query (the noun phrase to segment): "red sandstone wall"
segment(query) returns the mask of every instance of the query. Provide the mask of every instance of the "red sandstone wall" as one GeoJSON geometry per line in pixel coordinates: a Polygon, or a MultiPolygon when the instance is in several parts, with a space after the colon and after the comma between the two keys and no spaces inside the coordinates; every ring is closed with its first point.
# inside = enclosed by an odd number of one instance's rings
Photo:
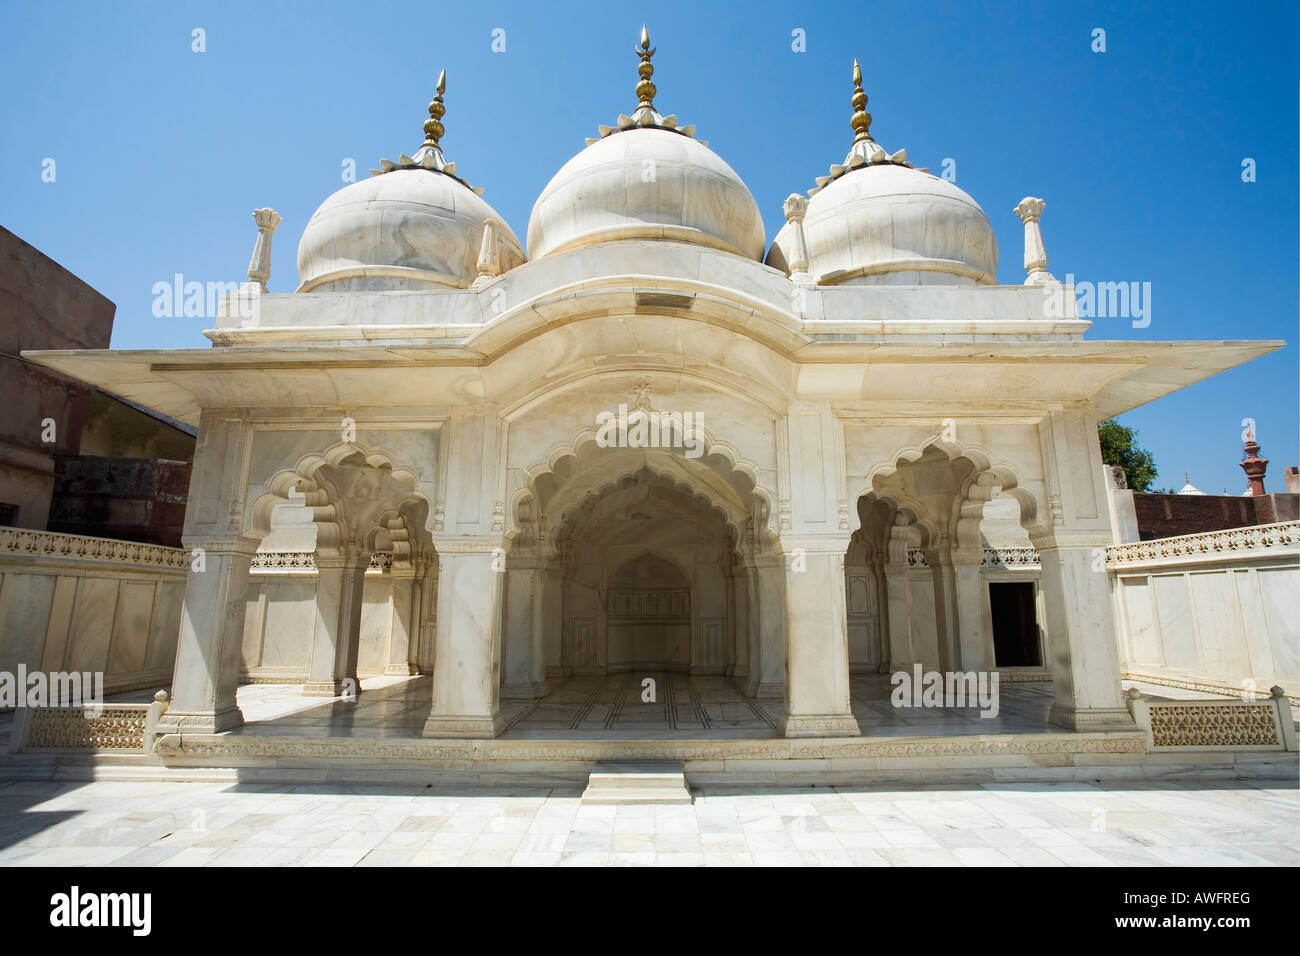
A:
{"type": "Polygon", "coordinates": [[[1141,539],[1160,538],[1284,521],[1295,520],[1300,509],[1300,494],[1273,494],[1253,497],[1214,495],[1188,495],[1135,493],[1133,497],[1141,539]]]}
{"type": "Polygon", "coordinates": [[[87,456],[62,456],[57,461],[58,470],[48,526],[49,531],[115,538],[176,547],[180,547],[191,469],[190,463],[155,459],[124,459],[87,456]]]}

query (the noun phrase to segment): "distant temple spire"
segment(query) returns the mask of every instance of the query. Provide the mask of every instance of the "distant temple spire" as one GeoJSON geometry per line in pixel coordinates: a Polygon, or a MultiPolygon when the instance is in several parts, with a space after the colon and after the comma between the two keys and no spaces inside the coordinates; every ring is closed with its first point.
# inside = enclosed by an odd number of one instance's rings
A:
{"type": "Polygon", "coordinates": [[[1260,448],[1256,441],[1253,426],[1247,430],[1243,459],[1240,464],[1248,479],[1249,491],[1249,496],[1262,496],[1266,494],[1263,481],[1268,461],[1258,455],[1260,448]]]}
{"type": "Polygon", "coordinates": [[[869,99],[862,86],[862,76],[859,62],[855,58],[853,66],[853,80],[855,89],[851,99],[851,104],[854,110],[851,120],[851,126],[855,133],[854,143],[872,140],[869,131],[872,119],[871,114],[865,110],[869,99]]]}

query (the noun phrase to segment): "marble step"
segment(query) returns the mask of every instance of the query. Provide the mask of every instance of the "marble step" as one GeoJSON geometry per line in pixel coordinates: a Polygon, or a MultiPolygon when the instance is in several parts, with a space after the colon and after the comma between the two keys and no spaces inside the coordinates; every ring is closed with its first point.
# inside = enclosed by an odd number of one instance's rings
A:
{"type": "Polygon", "coordinates": [[[583,804],[690,804],[692,800],[685,782],[683,763],[676,761],[645,761],[641,762],[599,762],[590,774],[588,785],[581,798],[583,804]]]}

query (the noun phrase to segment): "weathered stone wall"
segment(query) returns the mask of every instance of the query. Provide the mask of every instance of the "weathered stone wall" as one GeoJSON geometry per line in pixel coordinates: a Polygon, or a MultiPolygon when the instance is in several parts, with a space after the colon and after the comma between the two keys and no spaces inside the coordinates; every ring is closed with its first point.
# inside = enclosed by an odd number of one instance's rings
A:
{"type": "Polygon", "coordinates": [[[48,524],[49,531],[107,537],[180,548],[191,469],[190,463],[182,461],[108,458],[83,456],[59,456],[56,462],[56,477],[48,524]]]}
{"type": "Polygon", "coordinates": [[[1142,540],[1153,539],[1294,520],[1300,517],[1300,494],[1272,494],[1259,496],[1151,494],[1135,492],[1133,499],[1142,540]]]}
{"type": "Polygon", "coordinates": [[[0,417],[0,503],[18,507],[11,523],[17,527],[44,529],[53,483],[53,454],[77,454],[81,432],[87,389],[73,380],[23,361],[18,355],[25,349],[109,348],[115,304],[10,231],[0,228],[0,407],[5,411],[0,417]],[[45,440],[49,435],[46,419],[53,421],[53,441],[45,440]]]}

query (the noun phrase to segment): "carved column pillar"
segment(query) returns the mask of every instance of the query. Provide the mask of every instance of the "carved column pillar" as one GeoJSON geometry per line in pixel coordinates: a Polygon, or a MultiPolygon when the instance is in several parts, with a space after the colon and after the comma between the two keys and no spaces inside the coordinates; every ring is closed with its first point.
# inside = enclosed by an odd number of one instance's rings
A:
{"type": "Polygon", "coordinates": [[[547,575],[545,567],[538,559],[524,561],[518,566],[508,564],[505,574],[502,695],[509,698],[533,698],[545,696],[548,691],[546,682],[544,633],[545,623],[544,604],[547,575]]]}
{"type": "Polygon", "coordinates": [[[760,698],[773,698],[782,696],[785,680],[786,628],[784,557],[780,553],[762,555],[753,559],[749,571],[751,629],[755,638],[756,658],[752,659],[747,695],[760,698]]]}
{"type": "Polygon", "coordinates": [[[941,537],[934,548],[925,550],[926,559],[931,569],[934,594],[936,645],[938,658],[938,671],[945,672],[953,670],[958,659],[958,628],[955,589],[955,579],[951,552],[947,535],[940,531],[941,537]]]}
{"type": "Polygon", "coordinates": [[[257,547],[256,540],[242,535],[244,470],[251,445],[251,431],[243,418],[233,413],[204,409],[200,421],[182,540],[191,553],[179,631],[172,689],[172,703],[159,725],[161,732],[215,733],[235,727],[244,721],[235,699],[240,671],[250,563],[257,547]]]}
{"type": "Polygon", "coordinates": [[[424,593],[426,570],[426,562],[417,552],[411,555],[412,569],[411,602],[411,620],[408,635],[408,657],[409,673],[413,675],[423,673],[420,666],[422,637],[425,623],[425,600],[424,593]]]}
{"type": "Polygon", "coordinates": [[[236,701],[250,564],[258,543],[250,538],[204,539],[187,537],[183,543],[188,550],[201,549],[201,569],[196,569],[193,556],[186,584],[172,688],[172,703],[160,723],[159,732],[218,733],[244,723],[236,701]]]}
{"type": "Polygon", "coordinates": [[[911,595],[908,583],[908,531],[906,515],[896,515],[894,524],[889,531],[884,570],[889,636],[889,672],[911,671],[913,664],[918,662],[918,656],[914,648],[911,627],[911,595]]]}
{"type": "Polygon", "coordinates": [[[1132,720],[1122,698],[1118,649],[1108,574],[1095,566],[1094,552],[1106,546],[1108,537],[1105,533],[1071,534],[1058,532],[1054,537],[1041,536],[1031,539],[1039,552],[1042,567],[1041,578],[1052,659],[1052,674],[1055,694],[1048,718],[1051,723],[1074,730],[1132,729],[1132,720]]]}
{"type": "Polygon", "coordinates": [[[316,562],[318,571],[314,629],[308,682],[303,686],[303,695],[331,697],[348,693],[360,695],[360,685],[357,670],[364,579],[371,555],[352,546],[339,549],[316,554],[316,562]]]}
{"type": "Polygon", "coordinates": [[[414,649],[413,644],[418,638],[418,609],[417,585],[414,568],[397,568],[392,571],[391,611],[390,615],[391,625],[388,654],[385,670],[387,675],[408,676],[419,672],[412,664],[414,649]]]}
{"type": "Polygon", "coordinates": [[[1053,411],[1039,424],[1039,435],[1048,477],[1050,525],[1031,532],[1031,542],[1039,550],[1046,625],[1051,650],[1054,699],[1049,714],[1049,722],[1075,730],[1131,728],[1133,724],[1121,692],[1118,645],[1109,575],[1105,569],[1104,550],[1111,537],[1105,492],[1100,483],[1101,463],[1095,415],[1085,411],[1053,411]]]}
{"type": "Polygon", "coordinates": [[[733,651],[731,675],[738,679],[747,679],[750,674],[750,657],[751,653],[748,586],[748,575],[745,567],[741,561],[737,560],[732,563],[727,577],[728,589],[728,614],[733,635],[733,651]]]}
{"type": "Polygon", "coordinates": [[[983,551],[968,550],[956,550],[952,552],[960,669],[964,671],[992,671],[995,666],[993,655],[988,603],[986,599],[987,589],[981,574],[983,551]]]}
{"type": "Polygon", "coordinates": [[[844,554],[848,544],[848,537],[783,537],[783,544],[795,550],[785,572],[786,670],[784,736],[793,737],[854,736],[861,734],[850,707],[847,619],[844,586],[844,554]]]}
{"type": "Polygon", "coordinates": [[[441,558],[438,596],[437,645],[433,684],[433,705],[422,734],[427,737],[455,737],[486,738],[498,736],[506,725],[499,708],[501,664],[501,632],[506,540],[501,536],[434,540],[441,558]]]}
{"type": "Polygon", "coordinates": [[[543,643],[545,654],[545,674],[547,678],[569,676],[569,672],[564,665],[563,652],[564,602],[564,584],[565,572],[563,566],[553,560],[547,567],[545,576],[543,606],[543,643]]]}

